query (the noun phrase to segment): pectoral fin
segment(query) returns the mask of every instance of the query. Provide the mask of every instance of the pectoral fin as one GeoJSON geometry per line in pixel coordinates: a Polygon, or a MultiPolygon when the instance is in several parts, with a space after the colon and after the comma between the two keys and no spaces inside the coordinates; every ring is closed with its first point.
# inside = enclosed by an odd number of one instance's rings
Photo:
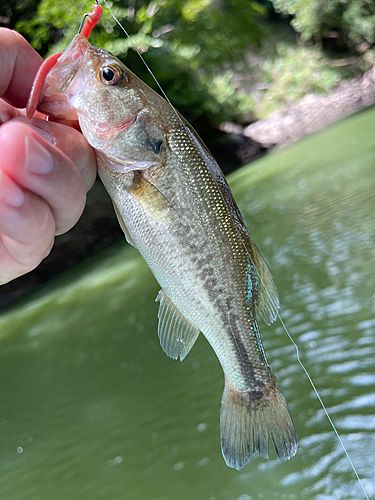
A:
{"type": "Polygon", "coordinates": [[[151,181],[144,178],[140,172],[135,179],[134,184],[128,191],[130,195],[134,197],[142,208],[150,214],[157,220],[164,223],[169,222],[178,218],[177,214],[172,204],[165,196],[151,181]]]}
{"type": "Polygon", "coordinates": [[[113,204],[114,210],[118,220],[120,226],[124,233],[125,237],[127,241],[130,245],[135,246],[129,234],[126,226],[123,219],[121,214],[114,202],[113,204]]]}
{"type": "Polygon", "coordinates": [[[158,334],[161,346],[166,354],[173,359],[179,359],[182,361],[187,355],[193,346],[199,335],[199,330],[190,323],[179,311],[170,299],[161,290],[156,299],[160,304],[158,314],[159,323],[158,324],[158,334]]]}

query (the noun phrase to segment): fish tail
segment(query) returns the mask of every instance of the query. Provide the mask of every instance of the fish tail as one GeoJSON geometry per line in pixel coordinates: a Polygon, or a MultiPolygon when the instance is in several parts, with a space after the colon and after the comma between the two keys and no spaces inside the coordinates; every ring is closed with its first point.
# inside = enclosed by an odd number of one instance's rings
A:
{"type": "Polygon", "coordinates": [[[284,460],[288,460],[296,454],[297,448],[297,434],[285,398],[274,381],[262,389],[243,392],[236,391],[226,380],[222,400],[220,418],[221,440],[222,454],[227,465],[238,470],[258,455],[268,458],[268,448],[270,440],[274,444],[278,457],[284,460]]]}

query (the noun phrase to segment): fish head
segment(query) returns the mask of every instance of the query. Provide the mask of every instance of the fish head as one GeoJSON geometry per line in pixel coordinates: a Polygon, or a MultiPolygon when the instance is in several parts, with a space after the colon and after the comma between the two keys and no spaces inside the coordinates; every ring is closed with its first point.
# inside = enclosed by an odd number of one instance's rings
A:
{"type": "Polygon", "coordinates": [[[157,98],[163,106],[163,100],[151,89],[135,75],[117,58],[107,51],[92,46],[84,36],[77,34],[47,76],[38,110],[59,119],[71,120],[77,119],[82,132],[90,144],[94,147],[106,164],[110,164],[114,170],[142,170],[160,162],[165,136],[165,128],[162,115],[153,104],[157,98]]]}

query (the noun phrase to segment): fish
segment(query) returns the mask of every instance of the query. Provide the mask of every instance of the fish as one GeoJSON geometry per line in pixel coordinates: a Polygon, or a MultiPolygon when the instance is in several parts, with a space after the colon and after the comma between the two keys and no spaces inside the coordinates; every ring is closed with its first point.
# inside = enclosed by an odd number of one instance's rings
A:
{"type": "Polygon", "coordinates": [[[93,46],[82,34],[77,34],[46,77],[37,109],[58,119],[78,120],[80,129],[96,153],[99,175],[112,200],[115,212],[128,243],[138,249],[161,287],[156,299],[159,304],[157,332],[162,349],[172,359],[185,360],[200,334],[205,337],[218,358],[224,373],[224,389],[221,400],[220,421],[220,444],[225,463],[238,471],[259,454],[266,459],[272,442],[279,458],[286,460],[296,455],[298,442],[295,426],[285,398],[267,361],[260,334],[257,317],[261,316],[268,325],[278,317],[279,302],[278,293],[270,269],[249,232],[225,178],[214,158],[192,127],[171,104],[142,81],[117,58],[105,50],[93,46]]]}

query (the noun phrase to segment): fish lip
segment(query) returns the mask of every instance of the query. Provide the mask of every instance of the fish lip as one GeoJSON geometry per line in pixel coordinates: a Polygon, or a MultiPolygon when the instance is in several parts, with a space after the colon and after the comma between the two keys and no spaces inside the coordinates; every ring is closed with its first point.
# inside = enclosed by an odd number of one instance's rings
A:
{"type": "Polygon", "coordinates": [[[58,60],[58,71],[61,72],[67,71],[61,83],[57,88],[57,93],[64,93],[67,89],[77,73],[79,68],[91,46],[86,38],[78,34],[73,39],[70,45],[58,60]]]}
{"type": "Polygon", "coordinates": [[[95,124],[95,131],[98,135],[106,137],[108,136],[127,129],[131,127],[135,122],[137,120],[138,114],[135,117],[125,120],[113,126],[106,123],[100,123],[100,122],[95,124]]]}
{"type": "Polygon", "coordinates": [[[64,52],[58,60],[56,66],[52,69],[47,77],[38,108],[42,112],[57,119],[61,118],[69,120],[77,120],[77,115],[76,111],[72,106],[69,98],[65,93],[71,83],[76,75],[82,62],[90,49],[90,43],[81,35],[76,35],[73,39],[70,45],[64,52]],[[62,81],[59,80],[63,74],[62,81]]]}
{"type": "MultiPolygon", "coordinates": [[[[113,125],[106,122],[96,122],[93,127],[95,134],[103,138],[112,138],[120,132],[126,130],[132,126],[136,121],[138,117],[139,113],[137,113],[134,117],[124,120],[113,125]]],[[[88,114],[80,112],[86,116],[88,114]]]]}

